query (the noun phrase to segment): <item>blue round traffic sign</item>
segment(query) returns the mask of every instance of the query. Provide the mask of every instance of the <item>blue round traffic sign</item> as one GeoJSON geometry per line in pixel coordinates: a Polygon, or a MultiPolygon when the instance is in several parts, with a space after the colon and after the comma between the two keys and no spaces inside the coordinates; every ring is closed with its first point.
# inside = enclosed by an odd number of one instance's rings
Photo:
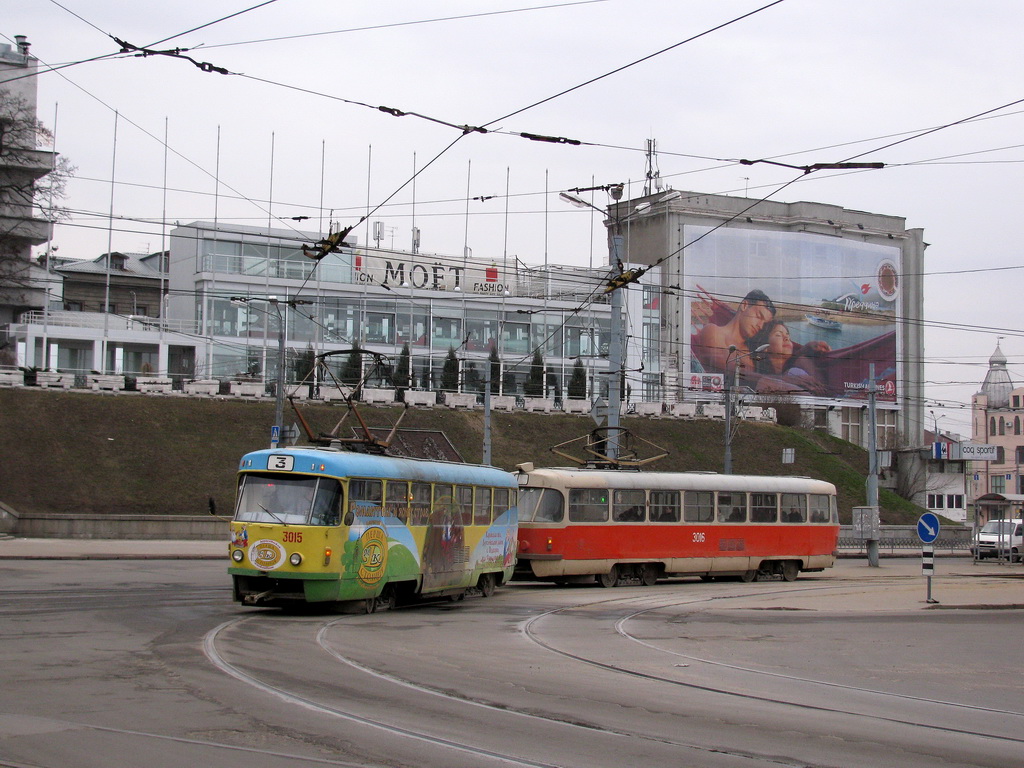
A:
{"type": "Polygon", "coordinates": [[[925,544],[929,544],[935,541],[938,536],[940,529],[940,521],[934,513],[928,512],[921,515],[917,525],[917,532],[920,540],[925,544]]]}

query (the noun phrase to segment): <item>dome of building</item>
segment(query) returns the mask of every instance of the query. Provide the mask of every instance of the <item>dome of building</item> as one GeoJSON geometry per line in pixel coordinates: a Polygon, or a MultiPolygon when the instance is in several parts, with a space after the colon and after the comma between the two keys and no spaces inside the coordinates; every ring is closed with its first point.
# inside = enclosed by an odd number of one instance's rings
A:
{"type": "Polygon", "coordinates": [[[999,408],[1008,407],[1010,400],[1010,394],[1014,386],[1006,367],[1007,360],[998,343],[989,361],[989,368],[979,394],[988,396],[988,408],[999,408]]]}

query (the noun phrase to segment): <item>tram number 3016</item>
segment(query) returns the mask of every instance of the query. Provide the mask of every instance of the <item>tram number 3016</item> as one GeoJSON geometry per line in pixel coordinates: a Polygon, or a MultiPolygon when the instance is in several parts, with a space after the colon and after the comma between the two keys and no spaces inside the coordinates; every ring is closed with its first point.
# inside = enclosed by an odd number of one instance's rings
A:
{"type": "Polygon", "coordinates": [[[692,539],[693,543],[704,543],[706,540],[706,534],[703,532],[693,532],[692,539]]]}

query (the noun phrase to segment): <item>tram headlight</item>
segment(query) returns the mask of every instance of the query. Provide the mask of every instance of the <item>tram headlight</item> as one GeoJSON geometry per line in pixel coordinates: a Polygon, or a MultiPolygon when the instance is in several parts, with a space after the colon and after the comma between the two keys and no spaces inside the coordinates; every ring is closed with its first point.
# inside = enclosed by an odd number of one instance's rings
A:
{"type": "Polygon", "coordinates": [[[243,560],[244,554],[241,549],[234,549],[231,554],[231,558],[236,562],[240,562],[243,560]]]}
{"type": "Polygon", "coordinates": [[[302,561],[302,555],[299,553],[294,553],[289,557],[289,561],[292,566],[299,566],[302,561]]]}

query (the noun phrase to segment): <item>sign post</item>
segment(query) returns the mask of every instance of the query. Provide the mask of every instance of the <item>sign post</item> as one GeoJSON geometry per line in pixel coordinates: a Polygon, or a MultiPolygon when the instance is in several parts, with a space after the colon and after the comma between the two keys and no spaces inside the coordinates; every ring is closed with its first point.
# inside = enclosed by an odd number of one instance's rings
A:
{"type": "Polygon", "coordinates": [[[926,602],[930,604],[936,604],[939,602],[932,598],[932,578],[934,571],[934,551],[933,542],[937,539],[940,529],[940,523],[938,518],[935,514],[928,512],[922,515],[917,524],[917,533],[923,545],[922,550],[922,572],[927,581],[926,602]]]}

